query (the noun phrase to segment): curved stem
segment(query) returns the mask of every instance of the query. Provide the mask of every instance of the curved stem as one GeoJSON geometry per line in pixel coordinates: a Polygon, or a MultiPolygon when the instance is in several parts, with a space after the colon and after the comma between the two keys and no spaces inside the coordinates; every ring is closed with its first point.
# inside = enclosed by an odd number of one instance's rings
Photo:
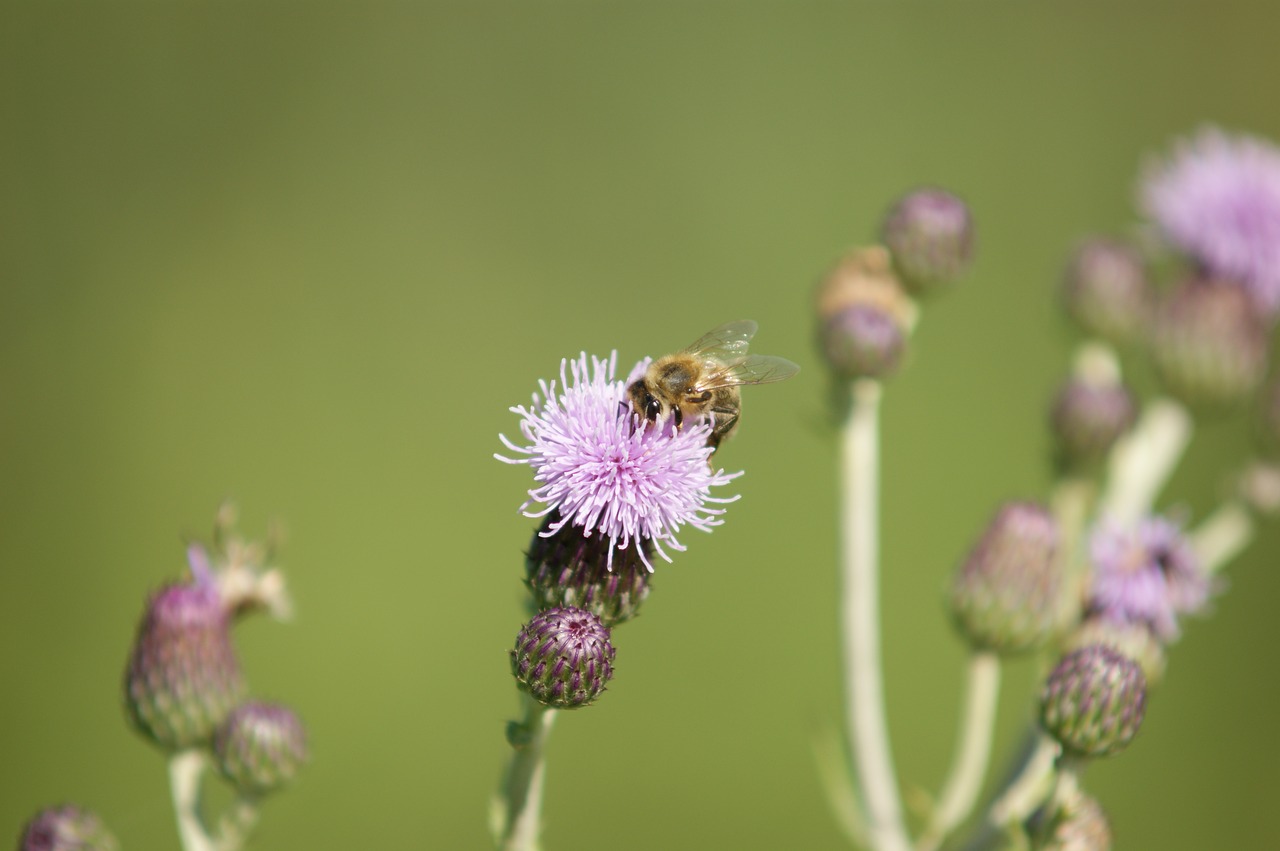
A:
{"type": "Polygon", "coordinates": [[[1060,752],[1059,744],[1045,733],[1040,733],[1035,750],[1024,765],[1020,774],[1009,784],[1004,793],[993,805],[990,811],[990,822],[997,826],[1004,826],[1012,823],[1024,821],[1047,796],[1051,792],[1050,783],[1054,774],[1055,763],[1060,752]]]}
{"type": "Polygon", "coordinates": [[[881,387],[875,380],[865,379],[852,383],[852,409],[842,431],[842,572],[841,607],[844,650],[847,730],[859,786],[864,797],[871,847],[877,851],[905,851],[909,848],[889,744],[884,702],[880,648],[878,571],[878,416],[881,387]]]}
{"type": "Polygon", "coordinates": [[[917,845],[918,851],[934,851],[945,837],[968,817],[978,797],[990,758],[1000,681],[1000,661],[994,652],[982,651],[971,654],[968,672],[968,691],[951,770],[929,823],[917,845]]]}
{"type": "Polygon", "coordinates": [[[526,695],[526,716],[520,730],[527,739],[513,743],[514,751],[505,776],[498,804],[504,809],[498,818],[497,840],[502,851],[536,851],[541,824],[540,816],[545,765],[543,751],[557,712],[546,707],[526,695]]]}
{"type": "Polygon", "coordinates": [[[217,846],[208,833],[200,815],[200,788],[207,761],[205,753],[197,748],[175,752],[169,762],[170,785],[179,835],[184,851],[217,851],[217,846]]]}

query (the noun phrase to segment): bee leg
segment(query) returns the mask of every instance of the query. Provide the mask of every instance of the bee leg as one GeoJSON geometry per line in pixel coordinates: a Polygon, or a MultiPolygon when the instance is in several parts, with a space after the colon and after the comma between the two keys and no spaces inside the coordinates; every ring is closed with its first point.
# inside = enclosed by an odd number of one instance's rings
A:
{"type": "Polygon", "coordinates": [[[726,408],[712,408],[710,420],[712,424],[712,430],[708,437],[707,444],[717,450],[721,441],[731,433],[736,426],[739,416],[739,411],[726,408]],[[717,414],[724,415],[724,420],[716,416],[717,414]]]}

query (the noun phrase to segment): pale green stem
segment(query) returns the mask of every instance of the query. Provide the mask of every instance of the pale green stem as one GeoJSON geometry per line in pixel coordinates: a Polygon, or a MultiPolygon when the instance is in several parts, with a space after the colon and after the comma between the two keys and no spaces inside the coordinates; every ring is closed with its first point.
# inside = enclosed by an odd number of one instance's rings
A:
{"type": "Polygon", "coordinates": [[[1085,582],[1087,578],[1086,562],[1082,555],[1082,544],[1095,489],[1095,483],[1087,478],[1063,477],[1055,485],[1049,502],[1058,532],[1058,547],[1055,555],[1057,572],[1062,579],[1062,593],[1059,602],[1058,625],[1061,630],[1075,623],[1079,617],[1085,582]]]}
{"type": "Polygon", "coordinates": [[[1179,461],[1191,437],[1193,425],[1190,416],[1179,403],[1162,398],[1148,405],[1136,427],[1117,444],[1111,454],[1107,489],[1102,498],[1100,515],[1129,527],[1150,512],[1157,496],[1179,461]]]}
{"type": "Polygon", "coordinates": [[[878,571],[878,415],[881,386],[875,380],[863,379],[851,384],[852,410],[842,430],[842,559],[841,616],[844,650],[847,732],[858,783],[864,797],[870,846],[875,851],[908,851],[910,845],[903,822],[902,809],[890,750],[885,713],[880,645],[878,571]]]}
{"type": "Polygon", "coordinates": [[[1203,521],[1190,535],[1191,546],[1199,558],[1201,569],[1207,576],[1216,573],[1242,551],[1252,540],[1254,533],[1254,522],[1247,508],[1238,501],[1232,500],[1222,505],[1208,518],[1203,521]]]}
{"type": "Polygon", "coordinates": [[[835,728],[825,728],[815,735],[812,744],[820,779],[831,810],[841,830],[852,843],[859,847],[866,847],[868,841],[867,828],[863,814],[863,806],[857,791],[853,784],[844,740],[835,728]]]}
{"type": "Polygon", "coordinates": [[[556,715],[556,710],[545,707],[526,695],[526,716],[522,726],[522,741],[512,743],[514,748],[497,805],[503,809],[497,816],[497,836],[499,848],[503,851],[533,851],[537,850],[541,823],[540,817],[545,766],[543,755],[545,744],[556,715]]]}
{"type": "Polygon", "coordinates": [[[228,814],[220,820],[220,840],[218,844],[219,851],[240,851],[258,822],[260,812],[258,799],[250,796],[241,796],[236,800],[228,814]]]}
{"type": "Polygon", "coordinates": [[[207,761],[206,754],[201,750],[189,749],[175,752],[169,760],[170,785],[177,825],[183,851],[218,851],[218,846],[208,833],[200,815],[200,798],[201,784],[207,761]]]}
{"type": "Polygon", "coordinates": [[[991,808],[990,820],[993,825],[1000,827],[1024,821],[1050,793],[1055,763],[1060,752],[1060,745],[1050,737],[1041,733],[1035,750],[1023,766],[1023,770],[991,808]]]}
{"type": "Polygon", "coordinates": [[[969,662],[966,700],[951,770],[929,823],[917,844],[918,851],[934,851],[946,836],[968,817],[976,803],[989,762],[1000,684],[1000,661],[994,652],[979,651],[972,654],[969,662]]]}

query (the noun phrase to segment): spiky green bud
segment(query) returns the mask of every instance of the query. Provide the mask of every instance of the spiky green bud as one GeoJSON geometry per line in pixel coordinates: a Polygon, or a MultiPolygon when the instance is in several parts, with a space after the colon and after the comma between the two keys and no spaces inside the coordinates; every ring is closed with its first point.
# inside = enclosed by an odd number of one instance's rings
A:
{"type": "Polygon", "coordinates": [[[541,612],[525,625],[517,636],[514,649],[510,651],[512,671],[519,685],[541,703],[551,708],[572,709],[590,704],[602,693],[613,672],[614,648],[610,642],[610,630],[593,614],[576,607],[560,607],[541,612]]]}
{"type": "Polygon", "coordinates": [[[1063,747],[1065,751],[1074,755],[1094,757],[1109,755],[1123,750],[1137,733],[1144,715],[1146,684],[1141,668],[1136,662],[1114,649],[1103,645],[1089,645],[1066,655],[1051,672],[1041,693],[1040,716],[1042,725],[1063,747]]]}
{"type": "MultiPolygon", "coordinates": [[[[526,560],[526,583],[531,591],[535,610],[569,606],[583,609],[597,616],[605,626],[612,627],[635,616],[650,591],[650,575],[636,546],[618,550],[605,535],[585,536],[581,527],[565,523],[557,532],[544,536],[560,516],[554,512],[544,520],[540,530],[534,534],[526,560]],[[608,563],[612,554],[612,570],[608,563]]],[[[652,542],[644,538],[640,543],[648,556],[653,552],[652,542]]]]}
{"type": "Polygon", "coordinates": [[[244,794],[261,795],[280,789],[294,778],[308,757],[305,730],[298,716],[286,706],[250,700],[233,710],[216,732],[213,741],[213,750],[220,772],[244,794]]]}
{"type": "Polygon", "coordinates": [[[179,749],[206,743],[219,723],[244,696],[245,686],[229,633],[229,618],[216,589],[208,580],[169,585],[152,595],[139,625],[125,675],[125,701],[130,721],[138,730],[165,749],[179,749]]]}
{"type": "Polygon", "coordinates": [[[1046,508],[1030,503],[1009,503],[998,511],[978,543],[957,571],[951,590],[951,610],[957,626],[975,648],[1010,655],[1040,647],[1050,636],[1056,627],[1063,582],[1055,557],[1058,544],[1057,524],[1046,508]]]}
{"type": "Polygon", "coordinates": [[[25,826],[18,845],[18,851],[118,851],[119,843],[94,812],[69,804],[64,806],[46,808],[34,816],[25,826]]]}

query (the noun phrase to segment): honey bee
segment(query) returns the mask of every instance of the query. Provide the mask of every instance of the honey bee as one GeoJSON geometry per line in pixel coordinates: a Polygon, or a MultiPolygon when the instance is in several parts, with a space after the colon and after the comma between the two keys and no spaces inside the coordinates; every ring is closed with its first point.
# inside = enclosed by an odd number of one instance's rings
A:
{"type": "Polygon", "coordinates": [[[736,429],[740,418],[741,404],[740,386],[770,383],[785,380],[798,372],[798,365],[781,357],[748,354],[748,347],[759,326],[753,320],[742,320],[723,325],[712,330],[681,351],[660,358],[652,362],[643,376],[629,386],[628,393],[635,412],[652,423],[672,416],[676,430],[687,420],[709,422],[712,427],[706,444],[715,448],[736,429]]]}

